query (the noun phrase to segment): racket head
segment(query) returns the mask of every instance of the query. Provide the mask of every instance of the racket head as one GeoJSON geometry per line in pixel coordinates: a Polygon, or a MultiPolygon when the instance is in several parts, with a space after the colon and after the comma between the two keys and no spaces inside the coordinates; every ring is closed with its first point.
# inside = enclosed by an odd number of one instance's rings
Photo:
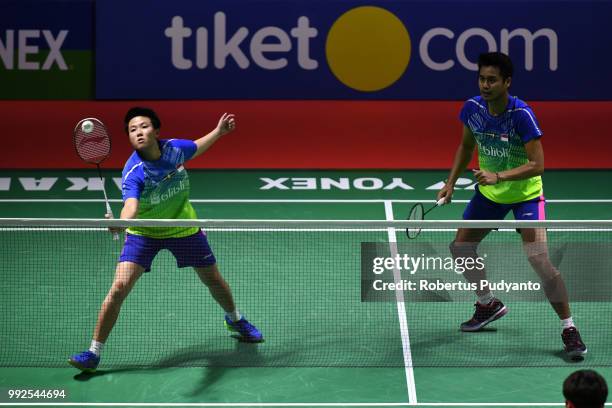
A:
{"type": "MultiPolygon", "coordinates": [[[[409,212],[408,220],[413,221],[422,221],[424,218],[424,208],[421,203],[417,203],[412,206],[409,212]]],[[[406,229],[406,234],[409,239],[414,239],[419,235],[421,231],[421,227],[415,227],[406,229]]]]}
{"type": "Polygon", "coordinates": [[[86,118],[79,121],[76,125],[73,132],[73,140],[74,146],[79,157],[85,162],[98,165],[104,161],[110,154],[111,148],[111,143],[110,136],[104,124],[98,118],[86,118]]]}

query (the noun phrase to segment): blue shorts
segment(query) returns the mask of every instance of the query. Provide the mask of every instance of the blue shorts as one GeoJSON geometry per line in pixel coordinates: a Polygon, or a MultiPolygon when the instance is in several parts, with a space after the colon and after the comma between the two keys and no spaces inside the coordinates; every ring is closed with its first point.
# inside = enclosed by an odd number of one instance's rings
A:
{"type": "Polygon", "coordinates": [[[545,199],[543,195],[527,201],[510,204],[502,204],[494,202],[487,198],[478,190],[478,186],[476,186],[476,191],[474,196],[468,204],[463,214],[463,220],[503,220],[510,211],[512,210],[516,220],[545,220],[545,199]]]}
{"type": "Polygon", "coordinates": [[[120,257],[119,262],[129,261],[137,264],[145,268],[145,272],[149,272],[151,267],[152,261],[160,250],[165,249],[169,250],[174,256],[177,262],[178,268],[189,267],[207,267],[216,264],[216,260],[205,235],[203,231],[200,231],[188,237],[159,239],[136,235],[127,233],[123,249],[120,257]]]}

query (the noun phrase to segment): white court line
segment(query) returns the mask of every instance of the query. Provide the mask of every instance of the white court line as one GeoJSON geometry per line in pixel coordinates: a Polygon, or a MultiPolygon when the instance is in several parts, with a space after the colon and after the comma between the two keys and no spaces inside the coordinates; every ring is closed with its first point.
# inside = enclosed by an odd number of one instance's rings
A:
{"type": "MultiPolygon", "coordinates": [[[[212,227],[204,229],[209,232],[356,232],[382,232],[387,231],[392,228],[355,228],[349,229],[345,228],[339,229],[328,228],[324,229],[310,228],[225,228],[212,227]]],[[[13,232],[26,231],[102,231],[107,232],[108,228],[84,227],[81,228],[77,227],[4,227],[0,226],[0,231],[9,231],[13,232]]],[[[591,229],[585,229],[579,228],[573,229],[547,229],[547,231],[552,233],[559,232],[612,232],[611,228],[591,229]]],[[[422,228],[421,232],[456,232],[457,228],[441,229],[432,229],[422,228]]],[[[500,228],[496,232],[516,232],[516,229],[500,228]]],[[[402,233],[405,229],[400,228],[394,228],[402,233]]]]}
{"type": "MultiPolygon", "coordinates": [[[[395,291],[397,312],[400,325],[400,330],[407,386],[409,404],[413,405],[417,403],[416,387],[415,382],[412,359],[410,344],[409,332],[404,299],[403,291],[395,291]]],[[[398,255],[397,244],[396,229],[391,227],[387,229],[389,244],[391,255],[394,259],[398,255]]],[[[394,221],[392,201],[384,201],[386,221],[394,221]]],[[[394,280],[396,284],[400,283],[402,279],[399,269],[395,265],[393,270],[394,280]]]]}
{"type": "MultiPolygon", "coordinates": [[[[175,407],[177,408],[184,407],[418,407],[525,407],[565,406],[565,403],[419,403],[415,404],[403,403],[0,403],[0,406],[8,406],[12,407],[21,406],[57,406],[84,407],[88,406],[95,407],[175,407]]],[[[612,406],[612,403],[606,403],[605,406],[612,406]]]]}
{"type": "MultiPolygon", "coordinates": [[[[193,203],[384,203],[388,201],[395,203],[422,203],[435,202],[435,200],[421,199],[392,199],[388,200],[380,199],[189,199],[193,203]]],[[[21,198],[17,199],[0,199],[0,203],[77,203],[81,202],[86,203],[94,203],[105,202],[104,199],[30,199],[21,198]]],[[[612,199],[547,199],[547,203],[612,203],[612,199]]],[[[459,200],[454,200],[450,203],[467,203],[471,200],[464,199],[459,200]]],[[[110,202],[121,203],[122,199],[109,199],[110,202]]]]}

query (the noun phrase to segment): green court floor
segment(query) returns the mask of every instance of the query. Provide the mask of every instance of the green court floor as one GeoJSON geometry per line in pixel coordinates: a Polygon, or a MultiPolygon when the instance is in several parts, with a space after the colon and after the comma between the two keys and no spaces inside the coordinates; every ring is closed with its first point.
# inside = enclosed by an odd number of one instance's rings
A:
{"type": "MultiPolygon", "coordinates": [[[[454,328],[444,335],[445,322],[427,322],[425,306],[420,305],[415,309],[407,309],[408,323],[413,322],[410,338],[415,367],[404,367],[401,360],[393,367],[307,367],[160,367],[104,368],[94,375],[78,374],[73,368],[0,367],[0,406],[15,406],[28,403],[47,403],[51,406],[165,406],[300,406],[389,406],[406,405],[446,407],[455,406],[547,406],[562,406],[561,383],[568,374],[579,368],[595,368],[611,381],[612,367],[602,367],[612,354],[612,341],[606,341],[604,328],[592,343],[592,358],[576,363],[564,361],[545,347],[546,338],[532,338],[533,344],[516,344],[517,350],[533,349],[535,353],[549,354],[531,359],[523,353],[513,362],[520,367],[462,367],[460,338],[454,328]],[[62,400],[8,400],[8,389],[44,389],[66,389],[67,397],[62,400]],[[448,353],[448,366],[426,367],[428,360],[439,362],[448,353]]],[[[201,219],[354,219],[371,220],[404,219],[413,201],[433,201],[438,185],[447,173],[442,171],[191,171],[192,201],[201,219]]],[[[0,171],[0,217],[100,218],[105,211],[95,171],[32,171],[0,171]]],[[[609,219],[612,212],[612,171],[548,171],[544,178],[548,219],[609,219]]],[[[473,193],[473,184],[467,173],[451,204],[436,210],[431,219],[460,219],[465,204],[473,193]]],[[[589,312],[600,311],[598,317],[578,316],[592,332],[605,325],[611,303],[589,305],[589,312]]],[[[67,355],[87,347],[89,332],[77,338],[49,339],[49,344],[66,349],[67,355]]],[[[520,317],[499,322],[499,332],[491,331],[487,336],[516,336],[522,341],[520,317]]],[[[402,359],[399,325],[390,321],[398,317],[392,303],[378,306],[389,309],[389,321],[381,338],[397,336],[398,360],[402,359]]],[[[120,192],[113,178],[121,176],[115,170],[105,173],[107,189],[116,215],[120,209],[120,192]]],[[[250,299],[249,313],[284,313],[274,309],[274,299],[250,299]]],[[[53,297],[48,286],[21,288],[19,293],[11,293],[14,299],[25,298],[30,293],[53,297]]],[[[8,309],[6,297],[2,308],[4,329],[26,312],[8,309]]],[[[362,333],[361,340],[375,343],[375,337],[365,337],[370,331],[347,325],[345,342],[351,342],[351,334],[362,333]]],[[[540,324],[556,324],[554,314],[543,311],[540,324]]],[[[443,314],[452,321],[462,318],[459,311],[450,309],[443,314]]],[[[322,304],[319,319],[325,319],[324,311],[335,306],[331,300],[322,304]]],[[[45,330],[24,327],[26,332],[45,337],[45,330]]],[[[139,347],[117,338],[115,347],[139,347]]],[[[112,334],[107,351],[112,352],[113,336],[120,337],[121,331],[112,334]]],[[[268,333],[275,329],[271,322],[263,322],[268,333]]],[[[487,342],[470,339],[469,343],[476,347],[487,342]]],[[[31,350],[44,360],[45,350],[31,350]]],[[[145,286],[164,285],[151,279],[145,286]]],[[[333,296],[335,289],[331,287],[326,298],[333,296]]],[[[126,333],[132,327],[127,317],[126,333]]],[[[87,328],[88,319],[78,322],[87,328]]],[[[319,354],[330,353],[331,345],[319,354]]],[[[219,251],[224,259],[232,256],[219,251]]],[[[289,323],[280,324],[286,331],[289,323]]],[[[276,344],[272,340],[263,347],[276,344]]]]}

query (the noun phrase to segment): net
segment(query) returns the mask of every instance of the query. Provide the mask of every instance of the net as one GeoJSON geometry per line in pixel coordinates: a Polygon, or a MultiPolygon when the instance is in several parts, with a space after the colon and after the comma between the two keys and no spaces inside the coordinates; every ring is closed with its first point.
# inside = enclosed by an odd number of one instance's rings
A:
{"type": "Polygon", "coordinates": [[[107,226],[197,226],[205,229],[222,273],[231,287],[238,309],[264,333],[265,343],[252,344],[236,341],[223,326],[223,313],[191,268],[178,269],[171,253],[163,249],[155,259],[151,272],[143,275],[125,301],[118,320],[104,348],[100,368],[191,366],[309,367],[373,367],[568,366],[562,350],[559,321],[541,290],[498,287],[493,292],[509,307],[509,314],[478,333],[459,332],[459,324],[472,316],[475,297],[471,290],[458,287],[463,280],[447,248],[459,226],[502,227],[488,236],[477,252],[484,257],[488,277],[494,284],[540,282],[525,255],[516,227],[548,227],[548,255],[565,280],[574,318],[589,349],[584,363],[591,367],[612,365],[610,316],[612,291],[612,222],[590,222],[324,221],[28,220],[0,219],[0,256],[3,261],[0,285],[0,366],[64,367],[68,357],[89,347],[99,308],[110,287],[122,243],[111,239],[107,226]],[[406,227],[423,228],[418,240],[410,240],[404,235],[406,227]],[[419,288],[421,279],[428,282],[422,290],[409,289],[411,281],[419,288]],[[409,268],[411,260],[421,259],[421,268],[409,268]],[[389,290],[390,284],[408,286],[401,290],[389,290]],[[450,263],[427,263],[431,257],[450,263]]]}

